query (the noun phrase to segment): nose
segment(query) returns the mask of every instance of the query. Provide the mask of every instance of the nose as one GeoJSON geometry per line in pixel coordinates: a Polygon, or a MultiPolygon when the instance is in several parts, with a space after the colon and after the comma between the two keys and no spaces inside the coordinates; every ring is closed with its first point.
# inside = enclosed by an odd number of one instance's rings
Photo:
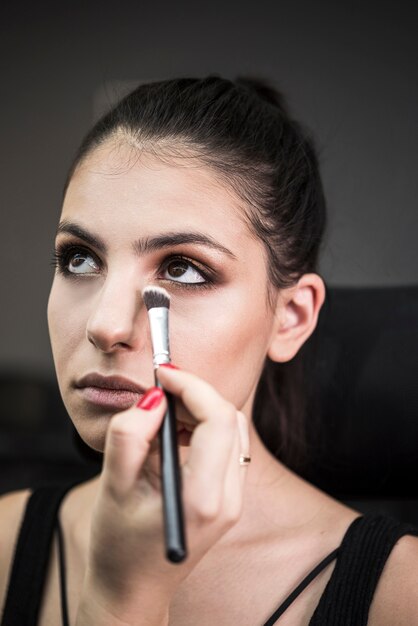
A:
{"type": "Polygon", "coordinates": [[[147,334],[146,319],[146,309],[142,299],[141,290],[137,282],[119,274],[113,278],[108,275],[105,282],[97,296],[93,309],[87,323],[86,332],[88,341],[101,351],[108,353],[123,350],[139,351],[145,343],[147,334]]]}

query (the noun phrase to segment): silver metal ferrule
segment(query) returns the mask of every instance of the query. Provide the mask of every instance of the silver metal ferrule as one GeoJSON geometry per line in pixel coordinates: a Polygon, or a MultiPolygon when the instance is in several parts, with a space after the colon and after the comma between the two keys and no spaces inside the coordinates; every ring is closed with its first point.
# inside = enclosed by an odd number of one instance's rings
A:
{"type": "Polygon", "coordinates": [[[155,369],[163,363],[168,363],[171,361],[170,356],[169,339],[168,316],[169,310],[165,307],[156,307],[148,309],[148,313],[150,324],[152,345],[153,351],[153,364],[155,369]]]}

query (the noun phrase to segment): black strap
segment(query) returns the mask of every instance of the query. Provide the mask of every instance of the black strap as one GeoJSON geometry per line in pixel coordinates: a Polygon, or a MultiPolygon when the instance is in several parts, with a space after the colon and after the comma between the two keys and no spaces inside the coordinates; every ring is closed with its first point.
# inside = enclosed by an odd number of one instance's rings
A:
{"type": "Polygon", "coordinates": [[[322,570],[336,558],[339,552],[340,548],[337,548],[321,561],[303,580],[285,600],[267,621],[263,626],[273,626],[278,619],[286,610],[297,597],[310,583],[322,570]]]}
{"type": "Polygon", "coordinates": [[[59,571],[60,593],[61,606],[62,626],[69,626],[68,606],[67,597],[66,568],[65,548],[64,537],[59,517],[58,515],[57,520],[58,551],[59,559],[59,571]]]}
{"type": "Polygon", "coordinates": [[[17,541],[11,573],[9,579],[2,621],[0,626],[37,626],[40,607],[48,564],[50,556],[50,547],[60,504],[63,498],[70,488],[81,482],[80,480],[64,485],[58,485],[39,487],[29,497],[17,541]]]}
{"type": "Polygon", "coordinates": [[[354,520],[343,539],[335,568],[308,626],[367,626],[369,610],[377,584],[390,553],[397,541],[405,534],[418,535],[418,528],[381,514],[368,514],[354,520]]]}

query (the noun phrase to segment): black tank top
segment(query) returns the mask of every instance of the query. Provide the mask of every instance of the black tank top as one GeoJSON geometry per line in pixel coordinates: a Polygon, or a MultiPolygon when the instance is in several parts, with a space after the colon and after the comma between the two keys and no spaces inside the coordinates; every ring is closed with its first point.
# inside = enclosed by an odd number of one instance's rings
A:
{"type": "MultiPolygon", "coordinates": [[[[356,518],[349,526],[340,545],[316,566],[281,604],[263,626],[272,626],[296,598],[317,575],[336,558],[336,565],[311,619],[308,626],[367,626],[368,614],[374,592],[388,556],[398,539],[406,534],[418,536],[418,528],[379,514],[368,514],[356,518]]],[[[42,487],[35,490],[28,500],[16,545],[9,581],[1,626],[37,626],[42,595],[50,553],[51,542],[55,531],[58,539],[62,625],[69,626],[67,603],[64,541],[58,514],[61,502],[66,493],[80,481],[65,485],[42,487]]]]}

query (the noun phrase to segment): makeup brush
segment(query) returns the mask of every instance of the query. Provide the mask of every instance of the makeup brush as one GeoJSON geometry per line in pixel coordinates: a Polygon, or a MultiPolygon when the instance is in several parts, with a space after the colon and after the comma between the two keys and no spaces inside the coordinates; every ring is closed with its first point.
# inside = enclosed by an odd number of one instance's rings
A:
{"type": "MultiPolygon", "coordinates": [[[[159,431],[164,521],[165,542],[167,559],[175,563],[183,561],[187,555],[185,541],[184,520],[181,493],[181,476],[178,457],[178,449],[176,428],[175,404],[173,395],[165,391],[167,402],[167,410],[159,431]]],[[[153,353],[153,361],[156,386],[162,388],[157,376],[157,368],[164,363],[170,363],[168,316],[170,304],[170,296],[164,288],[149,286],[144,289],[142,293],[147,310],[150,324],[153,353]]]]}

